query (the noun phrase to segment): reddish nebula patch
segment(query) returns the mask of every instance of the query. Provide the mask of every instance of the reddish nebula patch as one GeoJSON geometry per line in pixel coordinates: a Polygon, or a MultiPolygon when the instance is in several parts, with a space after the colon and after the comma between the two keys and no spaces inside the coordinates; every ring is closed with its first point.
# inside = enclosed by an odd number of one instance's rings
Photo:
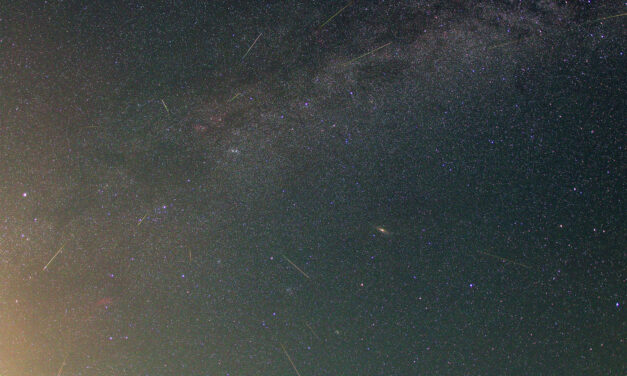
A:
{"type": "Polygon", "coordinates": [[[102,299],[98,300],[95,304],[96,307],[100,307],[107,306],[111,305],[113,303],[113,299],[109,297],[103,297],[102,299]]]}
{"type": "Polygon", "coordinates": [[[109,297],[104,297],[95,302],[90,304],[87,308],[87,312],[85,313],[85,317],[87,321],[91,321],[101,313],[107,311],[114,302],[113,298],[109,297]]]}
{"type": "Polygon", "coordinates": [[[194,131],[195,132],[199,134],[204,134],[208,131],[209,127],[207,125],[199,123],[194,123],[192,127],[194,131]]]}
{"type": "Polygon", "coordinates": [[[206,135],[211,133],[216,130],[221,128],[223,125],[223,114],[215,114],[204,117],[202,121],[194,121],[191,126],[192,130],[198,135],[206,135]]]}

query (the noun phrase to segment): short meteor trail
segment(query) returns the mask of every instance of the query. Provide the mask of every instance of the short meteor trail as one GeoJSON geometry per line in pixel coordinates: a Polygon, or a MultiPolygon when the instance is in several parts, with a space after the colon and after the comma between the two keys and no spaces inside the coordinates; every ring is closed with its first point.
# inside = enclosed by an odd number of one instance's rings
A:
{"type": "Polygon", "coordinates": [[[302,270],[296,265],[288,258],[285,256],[283,256],[290,264],[302,274],[308,279],[310,279],[310,276],[309,276],[302,270]]]}
{"type": "Polygon", "coordinates": [[[47,270],[48,267],[52,262],[62,251],[65,245],[65,243],[64,243],[50,260],[43,268],[43,271],[47,270]]]}
{"type": "Polygon", "coordinates": [[[287,352],[283,344],[282,343],[280,344],[283,350],[283,351],[288,359],[290,363],[294,369],[297,375],[300,376],[302,376],[301,375],[295,365],[291,358],[287,352]]]}

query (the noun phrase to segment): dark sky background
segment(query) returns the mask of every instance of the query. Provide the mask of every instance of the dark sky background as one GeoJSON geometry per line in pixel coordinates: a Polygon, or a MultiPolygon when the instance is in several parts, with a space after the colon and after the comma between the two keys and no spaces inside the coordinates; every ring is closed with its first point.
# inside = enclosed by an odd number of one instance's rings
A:
{"type": "Polygon", "coordinates": [[[0,1],[0,376],[51,375],[623,375],[627,372],[625,187],[626,29],[625,6],[619,1],[239,1],[0,1]]]}

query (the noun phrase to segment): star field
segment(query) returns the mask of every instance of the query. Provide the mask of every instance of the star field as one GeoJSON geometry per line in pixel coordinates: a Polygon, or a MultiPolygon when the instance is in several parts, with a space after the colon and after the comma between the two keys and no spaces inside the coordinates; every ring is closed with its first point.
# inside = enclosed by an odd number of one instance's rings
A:
{"type": "Polygon", "coordinates": [[[141,2],[17,2],[0,6],[0,183],[0,375],[342,375],[623,374],[625,370],[625,297],[624,202],[625,14],[620,4],[582,2],[436,1],[284,2],[141,2]]]}

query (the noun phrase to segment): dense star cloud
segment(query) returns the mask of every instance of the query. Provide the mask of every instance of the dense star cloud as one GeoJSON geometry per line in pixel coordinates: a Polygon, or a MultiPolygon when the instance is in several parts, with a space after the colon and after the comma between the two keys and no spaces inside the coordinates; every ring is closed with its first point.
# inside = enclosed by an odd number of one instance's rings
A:
{"type": "Polygon", "coordinates": [[[2,2],[0,11],[0,375],[262,375],[619,374],[626,369],[624,331],[625,236],[624,229],[625,8],[620,3],[572,1],[335,1],[283,2],[203,1],[99,1],[2,2]]]}

